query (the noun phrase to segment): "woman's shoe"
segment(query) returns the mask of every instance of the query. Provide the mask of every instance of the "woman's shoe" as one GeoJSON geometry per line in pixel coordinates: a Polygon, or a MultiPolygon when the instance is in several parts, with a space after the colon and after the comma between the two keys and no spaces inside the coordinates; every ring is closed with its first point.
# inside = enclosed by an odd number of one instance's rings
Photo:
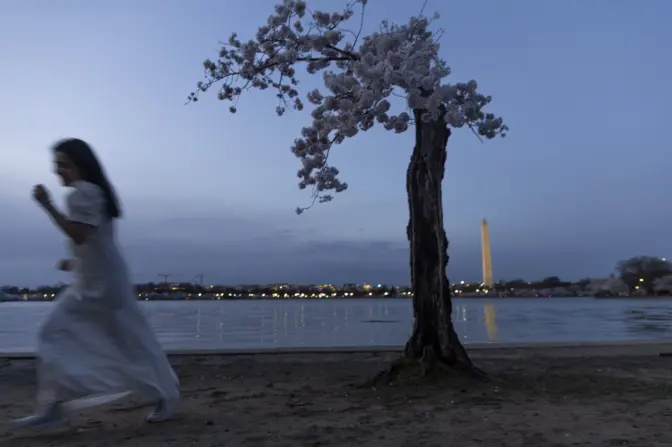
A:
{"type": "Polygon", "coordinates": [[[59,427],[65,423],[65,418],[59,404],[52,404],[36,414],[30,416],[15,420],[14,425],[18,428],[30,428],[39,430],[42,429],[51,429],[59,427]]]}
{"type": "Polygon", "coordinates": [[[148,415],[146,419],[148,423],[156,423],[163,422],[171,418],[174,405],[175,401],[161,398],[158,402],[153,412],[148,415]]]}

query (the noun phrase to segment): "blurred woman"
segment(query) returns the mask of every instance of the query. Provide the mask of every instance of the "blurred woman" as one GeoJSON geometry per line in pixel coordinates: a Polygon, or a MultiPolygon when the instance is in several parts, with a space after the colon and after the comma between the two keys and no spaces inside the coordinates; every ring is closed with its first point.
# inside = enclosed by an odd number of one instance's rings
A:
{"type": "Polygon", "coordinates": [[[58,264],[59,269],[73,272],[74,282],[56,298],[55,307],[40,331],[37,350],[38,360],[38,408],[34,415],[17,421],[20,426],[40,427],[63,422],[69,411],[106,403],[134,392],[157,405],[147,419],[150,423],[168,419],[179,396],[179,381],[139,305],[123,258],[115,241],[114,221],[122,216],[115,193],[93,151],[87,143],[78,139],[65,139],[53,146],[55,169],[64,186],[72,189],[67,198],[67,212],[63,213],[54,205],[46,188],[42,185],[34,186],[33,198],[69,240],[72,255],[58,264]]]}

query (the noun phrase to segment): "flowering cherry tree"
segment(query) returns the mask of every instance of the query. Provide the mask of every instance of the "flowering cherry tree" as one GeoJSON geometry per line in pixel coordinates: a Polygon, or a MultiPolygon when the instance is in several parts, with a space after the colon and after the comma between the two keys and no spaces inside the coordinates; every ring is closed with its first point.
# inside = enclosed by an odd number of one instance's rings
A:
{"type": "Polygon", "coordinates": [[[272,90],[278,98],[277,115],[283,115],[288,107],[303,111],[307,103],[312,109],[312,122],[302,129],[290,149],[302,161],[298,174],[300,188],[312,190],[312,203],[307,208],[296,208],[299,214],[317,202],[331,201],[334,193],[345,191],[349,185],[341,180],[338,169],[328,164],[329,154],[333,147],[377,125],[398,134],[414,128],[416,140],[407,172],[408,203],[410,216],[407,231],[411,253],[410,258],[415,320],[414,330],[406,347],[406,361],[422,360],[423,371],[441,362],[470,372],[480,372],[471,362],[452,326],[449,282],[446,277],[447,243],[443,225],[442,188],[447,142],[452,129],[468,127],[480,138],[490,139],[505,135],[507,129],[501,118],[483,110],[492,99],[478,92],[476,81],[449,83],[450,67],[440,58],[437,36],[431,29],[432,20],[422,15],[411,17],[407,24],[397,25],[383,21],[377,32],[362,36],[362,24],[367,0],[354,0],[338,12],[311,11],[304,0],[283,0],[250,40],[243,41],[234,33],[222,47],[218,59],[204,61],[206,77],[189,96],[189,101],[197,101],[200,94],[216,87],[218,99],[230,102],[230,112],[236,112],[241,95],[248,90],[272,90]],[[302,67],[310,74],[321,72],[325,88],[300,93],[297,72],[302,67]],[[351,30],[345,27],[351,22],[356,25],[351,30]]]}

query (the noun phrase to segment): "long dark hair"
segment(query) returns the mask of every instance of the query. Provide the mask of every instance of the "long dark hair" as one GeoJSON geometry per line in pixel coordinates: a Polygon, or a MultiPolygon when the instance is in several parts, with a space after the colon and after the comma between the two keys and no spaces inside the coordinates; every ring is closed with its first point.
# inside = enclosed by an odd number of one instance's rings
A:
{"type": "Polygon", "coordinates": [[[70,160],[78,169],[82,180],[96,185],[102,189],[106,200],[106,206],[107,216],[112,219],[121,217],[121,211],[113,188],[108,181],[103,169],[90,145],[80,139],[72,138],[58,141],[52,148],[55,153],[62,153],[67,156],[70,160]]]}

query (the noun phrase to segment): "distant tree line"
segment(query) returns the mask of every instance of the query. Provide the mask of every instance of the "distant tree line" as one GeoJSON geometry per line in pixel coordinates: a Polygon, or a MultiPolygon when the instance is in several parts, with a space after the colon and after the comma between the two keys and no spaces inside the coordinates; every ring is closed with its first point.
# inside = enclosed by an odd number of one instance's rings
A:
{"type": "Polygon", "coordinates": [[[44,294],[49,296],[58,294],[67,285],[59,283],[55,285],[41,285],[35,288],[23,288],[15,286],[4,286],[0,289],[5,293],[14,295],[35,294],[44,294]]]}
{"type": "Polygon", "coordinates": [[[617,271],[621,280],[627,285],[631,292],[637,289],[642,289],[648,295],[672,294],[672,264],[667,259],[662,257],[642,256],[637,256],[619,262],[617,265],[617,271]]]}
{"type": "MultiPolygon", "coordinates": [[[[616,266],[616,273],[632,294],[638,291],[650,296],[657,295],[672,295],[672,263],[663,257],[643,256],[637,256],[625,260],[619,261],[616,266]]],[[[503,292],[513,290],[529,290],[550,289],[576,286],[580,289],[587,289],[592,281],[589,277],[575,282],[565,281],[556,276],[551,276],[539,281],[527,281],[520,279],[516,279],[509,281],[500,281],[492,287],[497,292],[503,292]]],[[[469,285],[466,291],[464,284],[459,287],[463,292],[474,291],[480,287],[477,285],[469,285]]]]}
{"type": "MultiPolygon", "coordinates": [[[[345,293],[353,297],[378,296],[400,296],[409,291],[408,287],[400,287],[381,285],[364,288],[360,286],[326,286],[304,285],[271,286],[255,285],[234,287],[219,285],[205,286],[200,284],[185,282],[171,284],[150,282],[135,285],[138,294],[181,292],[191,294],[219,293],[225,296],[247,294],[256,296],[276,294],[285,295],[325,293],[341,295],[345,293]]],[[[627,285],[631,292],[640,290],[649,295],[672,294],[672,264],[665,257],[637,256],[617,262],[616,272],[621,280],[627,285]]],[[[563,280],[556,276],[550,276],[541,280],[533,281],[518,279],[496,282],[492,288],[493,292],[502,293],[514,290],[533,290],[563,288],[575,286],[583,290],[589,286],[591,279],[585,278],[575,282],[563,280]]],[[[49,296],[57,294],[67,285],[61,283],[54,285],[42,285],[34,289],[6,286],[1,289],[6,293],[15,295],[32,294],[43,294],[49,296]]],[[[455,289],[459,289],[463,293],[473,293],[484,289],[483,284],[477,283],[454,284],[455,289]]]]}

